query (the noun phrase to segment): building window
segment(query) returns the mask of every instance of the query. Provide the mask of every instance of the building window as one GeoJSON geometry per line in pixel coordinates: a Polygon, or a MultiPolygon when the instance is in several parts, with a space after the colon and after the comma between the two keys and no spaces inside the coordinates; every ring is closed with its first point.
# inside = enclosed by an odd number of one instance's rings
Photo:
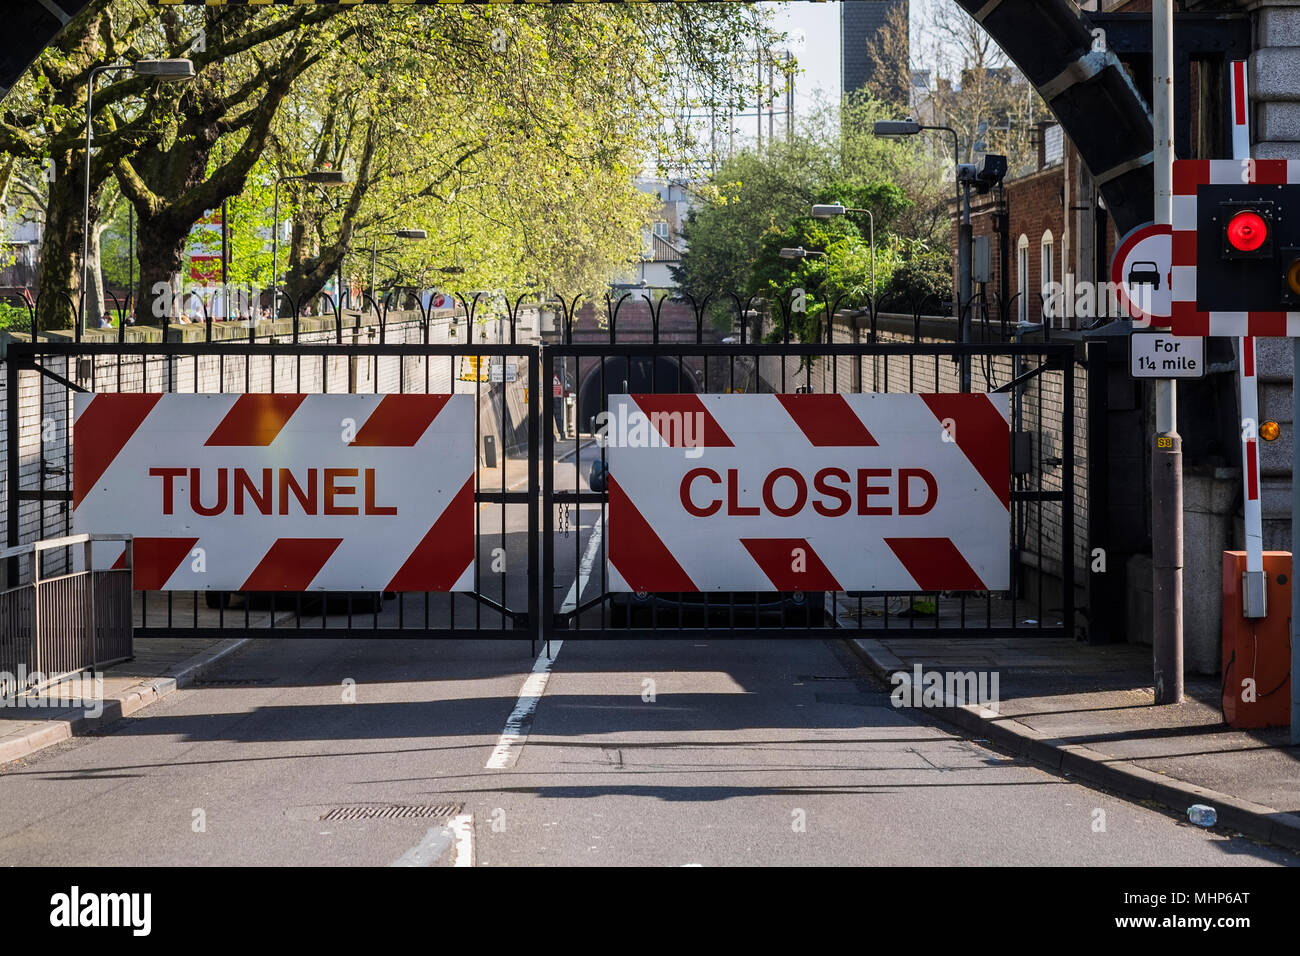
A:
{"type": "Polygon", "coordinates": [[[1046,167],[1063,163],[1064,151],[1064,137],[1062,127],[1058,124],[1054,124],[1045,128],[1043,132],[1044,142],[1044,158],[1046,167]]]}
{"type": "Polygon", "coordinates": [[[1017,253],[1017,282],[1018,304],[1018,321],[1023,322],[1028,322],[1029,281],[1029,241],[1026,235],[1021,235],[1018,240],[1017,253]]]}
{"type": "Polygon", "coordinates": [[[1041,288],[1043,299],[1043,319],[1054,318],[1052,311],[1054,300],[1050,286],[1054,280],[1053,261],[1054,240],[1051,231],[1046,231],[1043,236],[1041,242],[1041,288]]]}
{"type": "Polygon", "coordinates": [[[662,239],[668,239],[668,223],[662,219],[654,223],[653,230],[655,235],[662,239]]]}

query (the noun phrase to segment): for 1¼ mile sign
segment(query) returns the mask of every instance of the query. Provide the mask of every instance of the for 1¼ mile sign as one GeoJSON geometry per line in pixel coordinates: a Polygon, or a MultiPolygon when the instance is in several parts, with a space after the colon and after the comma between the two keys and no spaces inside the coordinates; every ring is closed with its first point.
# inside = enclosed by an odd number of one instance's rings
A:
{"type": "Polygon", "coordinates": [[[1197,336],[1175,336],[1165,333],[1135,333],[1130,336],[1130,352],[1131,375],[1136,378],[1198,378],[1204,376],[1204,338],[1197,336]]]}

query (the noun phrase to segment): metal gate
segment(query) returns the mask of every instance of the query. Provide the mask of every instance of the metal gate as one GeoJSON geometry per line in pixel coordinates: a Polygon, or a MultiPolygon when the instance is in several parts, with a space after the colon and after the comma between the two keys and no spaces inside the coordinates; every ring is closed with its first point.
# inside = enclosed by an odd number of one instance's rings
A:
{"type": "Polygon", "coordinates": [[[208,323],[202,341],[10,342],[7,358],[7,537],[12,545],[22,537],[72,532],[72,393],[77,392],[173,392],[392,393],[469,392],[475,399],[475,584],[473,592],[332,596],[325,592],[241,595],[219,592],[135,591],[134,616],[136,636],[437,637],[532,640],[538,636],[538,496],[538,404],[525,397],[539,373],[539,348],[517,343],[517,304],[500,326],[498,343],[463,341],[476,331],[472,302],[467,317],[437,319],[423,312],[417,321],[391,321],[384,311],[345,326],[342,320],[300,324],[295,317],[289,336],[221,339],[222,333],[240,331],[239,323],[208,323]]]}
{"type": "Polygon", "coordinates": [[[476,325],[456,337],[455,320],[392,321],[383,311],[345,327],[341,318],[272,338],[224,338],[209,319],[202,341],[11,342],[7,358],[7,544],[72,532],[71,401],[73,392],[468,392],[475,397],[475,587],[472,593],[398,593],[381,600],[294,593],[211,598],[211,592],[135,592],[135,628],[139,636],[430,637],[543,640],[563,638],[810,637],[858,633],[1074,636],[1076,543],[1075,527],[1075,364],[1073,344],[1055,342],[968,344],[924,340],[919,314],[891,332],[885,316],[867,309],[829,325],[818,343],[754,338],[753,313],[737,299],[731,330],[715,329],[704,306],[646,298],[645,321],[634,323],[609,299],[602,322],[560,302],[558,330],[523,344],[516,301],[492,343],[465,341],[476,325]],[[592,419],[612,395],[627,392],[910,393],[959,391],[964,365],[979,390],[1012,394],[1011,591],[994,593],[847,592],[614,595],[607,589],[605,455],[594,439],[592,419]]]}
{"type": "Polygon", "coordinates": [[[1076,393],[1074,344],[1059,342],[965,344],[925,341],[920,311],[893,317],[891,333],[885,315],[868,308],[822,326],[816,344],[791,342],[788,332],[756,336],[750,308],[734,297],[730,332],[720,333],[707,320],[707,306],[691,300],[672,330],[660,302],[645,298],[643,322],[619,321],[623,299],[607,300],[603,325],[581,321],[562,305],[559,343],[544,348],[542,365],[552,380],[577,382],[577,427],[561,441],[550,428],[543,429],[542,508],[543,619],[563,638],[682,638],[705,633],[714,639],[900,633],[916,636],[1075,636],[1075,568],[1081,560],[1075,522],[1075,418],[1084,414],[1076,393]],[[1010,592],[725,592],[609,594],[607,537],[608,491],[598,485],[608,469],[605,451],[593,439],[592,416],[607,409],[610,394],[639,393],[943,393],[960,391],[963,369],[978,391],[1011,393],[1012,441],[1010,592]],[[557,476],[556,456],[584,461],[584,467],[557,476]]]}

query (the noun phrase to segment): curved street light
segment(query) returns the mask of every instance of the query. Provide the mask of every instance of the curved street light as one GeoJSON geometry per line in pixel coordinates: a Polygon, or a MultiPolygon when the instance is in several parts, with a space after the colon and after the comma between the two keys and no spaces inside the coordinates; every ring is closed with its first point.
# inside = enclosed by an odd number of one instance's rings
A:
{"type": "Polygon", "coordinates": [[[873,301],[876,296],[876,266],[874,232],[874,215],[870,210],[861,208],[847,207],[842,204],[818,204],[812,206],[811,214],[814,218],[825,219],[846,215],[848,213],[865,214],[869,217],[870,229],[869,241],[871,249],[871,275],[872,295],[873,301]]]}
{"type": "MultiPolygon", "coordinates": [[[[970,317],[966,306],[972,304],[971,257],[972,232],[970,223],[969,180],[966,185],[965,200],[963,204],[963,177],[958,134],[952,127],[920,124],[910,118],[905,121],[877,121],[873,126],[874,135],[884,137],[897,137],[917,135],[924,130],[947,132],[952,136],[954,152],[954,169],[958,246],[958,275],[954,306],[960,343],[970,342],[970,317]]],[[[970,392],[969,356],[962,356],[961,385],[963,392],[970,392]]]]}
{"type": "Polygon", "coordinates": [[[377,244],[379,237],[383,236],[411,240],[427,240],[427,230],[418,228],[402,228],[393,231],[375,233],[371,234],[372,242],[371,280],[370,293],[373,301],[376,291],[377,244]]]}

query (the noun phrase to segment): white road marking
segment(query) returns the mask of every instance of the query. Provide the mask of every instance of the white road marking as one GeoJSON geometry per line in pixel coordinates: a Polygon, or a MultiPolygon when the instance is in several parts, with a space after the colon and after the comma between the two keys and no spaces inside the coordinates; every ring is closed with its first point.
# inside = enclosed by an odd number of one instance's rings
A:
{"type": "MultiPolygon", "coordinates": [[[[508,719],[496,746],[485,765],[485,769],[495,770],[512,768],[517,761],[519,748],[526,741],[533,717],[547,686],[552,668],[564,641],[554,640],[550,642],[550,655],[544,648],[537,658],[530,674],[523,684],[515,707],[508,719]]],[[[576,609],[580,597],[589,582],[602,539],[603,517],[598,518],[590,534],[587,548],[579,565],[578,572],[560,609],[561,614],[576,609]]]]}
{"type": "Polygon", "coordinates": [[[450,826],[430,828],[420,843],[405,853],[402,857],[389,865],[393,867],[429,867],[439,860],[453,844],[457,836],[450,826]]]}
{"type": "Polygon", "coordinates": [[[469,814],[463,814],[450,819],[449,826],[455,840],[453,855],[453,867],[472,867],[474,859],[473,852],[473,816],[469,814]]]}
{"type": "Polygon", "coordinates": [[[535,710],[545,690],[553,664],[562,646],[563,641],[552,641],[550,645],[551,654],[548,658],[545,648],[538,656],[532,670],[521,689],[516,706],[507,720],[505,727],[492,754],[486,764],[484,769],[510,769],[518,759],[518,746],[526,740],[535,710]]]}
{"type": "Polygon", "coordinates": [[[576,609],[580,596],[584,592],[589,581],[602,538],[603,514],[595,523],[590,534],[587,548],[579,565],[578,574],[570,588],[559,610],[562,614],[576,609]]]}

